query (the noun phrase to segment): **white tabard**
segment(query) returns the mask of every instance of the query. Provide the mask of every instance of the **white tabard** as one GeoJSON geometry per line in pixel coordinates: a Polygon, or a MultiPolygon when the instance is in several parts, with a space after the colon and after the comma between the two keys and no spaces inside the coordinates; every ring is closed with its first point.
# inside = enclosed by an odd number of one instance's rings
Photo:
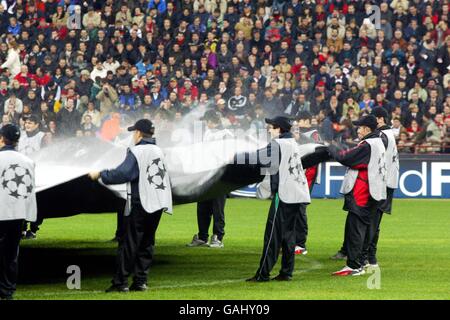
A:
{"type": "MultiPolygon", "coordinates": [[[[371,152],[368,168],[368,178],[369,190],[371,197],[377,201],[386,199],[386,166],[385,147],[380,137],[363,140],[360,144],[365,142],[369,144],[371,152]]],[[[348,168],[343,181],[340,192],[343,194],[347,194],[352,191],[358,176],[358,170],[348,168]]]]}
{"type": "Polygon", "coordinates": [[[170,180],[166,167],[163,152],[158,146],[150,144],[140,145],[129,148],[137,160],[139,168],[139,194],[142,206],[148,213],[152,213],[161,209],[166,212],[172,213],[172,196],[170,180]]]}
{"type": "Polygon", "coordinates": [[[9,150],[0,152],[0,221],[17,220],[26,220],[32,222],[36,221],[37,215],[37,208],[35,192],[35,165],[33,161],[26,156],[16,151],[9,150]]]}
{"type": "Polygon", "coordinates": [[[280,145],[281,156],[279,170],[279,181],[278,192],[280,200],[286,203],[309,203],[311,202],[307,180],[301,162],[301,152],[300,147],[292,137],[288,139],[278,139],[274,140],[280,145]]]}

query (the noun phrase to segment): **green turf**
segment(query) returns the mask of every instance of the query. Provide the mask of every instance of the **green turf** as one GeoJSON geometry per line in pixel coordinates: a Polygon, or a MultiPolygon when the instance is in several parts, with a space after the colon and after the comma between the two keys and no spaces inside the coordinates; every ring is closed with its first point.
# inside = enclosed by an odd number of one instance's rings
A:
{"type": "MultiPolygon", "coordinates": [[[[83,215],[67,218],[45,220],[37,240],[22,241],[20,281],[16,295],[16,299],[450,299],[450,200],[394,200],[394,215],[384,217],[379,245],[379,262],[381,266],[381,289],[368,289],[367,282],[369,275],[358,277],[331,277],[331,273],[343,266],[343,262],[332,261],[328,258],[338,250],[342,240],[345,215],[341,209],[343,200],[314,200],[308,209],[310,226],[307,256],[296,257],[294,280],[287,283],[247,283],[243,280],[253,275],[257,268],[262,249],[263,235],[269,202],[243,199],[229,199],[226,208],[226,234],[223,249],[185,247],[196,231],[195,204],[176,206],[173,216],[164,215],[158,231],[155,261],[149,276],[150,291],[144,293],[108,294],[102,292],[108,286],[114,268],[115,244],[106,241],[112,237],[115,226],[115,216],[111,214],[83,215]],[[82,275],[81,290],[67,290],[66,285],[66,268],[70,265],[80,265],[82,275]]],[[[271,275],[276,275],[279,268],[278,264],[271,275]]]]}

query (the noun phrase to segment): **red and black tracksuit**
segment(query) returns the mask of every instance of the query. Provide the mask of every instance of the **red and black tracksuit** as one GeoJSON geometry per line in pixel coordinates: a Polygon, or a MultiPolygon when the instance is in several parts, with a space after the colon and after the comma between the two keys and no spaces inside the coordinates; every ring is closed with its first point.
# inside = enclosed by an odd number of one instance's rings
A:
{"type": "MultiPolygon", "coordinates": [[[[361,257],[366,236],[372,239],[377,230],[376,221],[379,201],[374,200],[371,196],[369,191],[368,170],[368,166],[371,155],[371,146],[367,143],[363,141],[355,147],[347,150],[343,150],[333,145],[328,148],[333,158],[345,166],[358,171],[358,175],[354,186],[351,192],[345,195],[344,205],[343,209],[348,212],[345,228],[344,244],[341,252],[347,255],[347,266],[353,269],[358,269],[362,267],[361,257]]],[[[375,131],[363,138],[363,140],[380,136],[379,132],[375,131]]]]}
{"type": "MultiPolygon", "coordinates": [[[[380,201],[376,216],[374,220],[374,223],[376,227],[375,233],[373,235],[369,233],[367,235],[364,243],[363,252],[361,259],[361,263],[365,263],[365,261],[373,265],[377,264],[377,259],[376,257],[378,240],[379,238],[380,226],[383,214],[384,213],[391,214],[392,203],[393,199],[394,189],[387,187],[386,198],[385,200],[380,201]]],[[[389,142],[387,136],[381,131],[391,128],[387,126],[384,126],[377,129],[377,133],[378,132],[386,148],[387,148],[389,142]]]]}

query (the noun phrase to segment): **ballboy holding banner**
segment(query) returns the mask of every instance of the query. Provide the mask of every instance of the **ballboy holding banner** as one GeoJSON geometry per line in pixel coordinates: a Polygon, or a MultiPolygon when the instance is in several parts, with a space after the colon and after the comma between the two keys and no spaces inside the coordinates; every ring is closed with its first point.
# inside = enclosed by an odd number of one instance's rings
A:
{"type": "Polygon", "coordinates": [[[22,228],[24,221],[35,222],[37,217],[37,208],[35,192],[35,165],[33,161],[26,156],[16,151],[15,149],[20,137],[20,131],[15,125],[7,124],[0,129],[0,243],[0,299],[11,300],[15,291],[18,274],[18,266],[19,246],[22,233],[22,228]]]}
{"type": "Polygon", "coordinates": [[[263,251],[259,267],[254,277],[246,280],[252,282],[262,282],[270,280],[270,273],[277,261],[280,249],[282,249],[282,264],[280,274],[272,280],[285,281],[291,280],[295,261],[295,221],[301,205],[311,202],[307,181],[303,170],[299,147],[291,132],[291,124],[288,118],[279,116],[272,119],[265,119],[272,138],[271,143],[258,154],[258,163],[265,155],[271,160],[265,165],[273,170],[270,174],[270,189],[274,196],[270,207],[265,230],[263,251]]]}
{"type": "Polygon", "coordinates": [[[345,230],[344,248],[347,254],[347,265],[342,269],[332,274],[338,276],[360,275],[365,273],[361,260],[364,242],[367,234],[370,243],[377,229],[377,212],[380,201],[386,200],[386,169],[385,146],[377,130],[377,119],[371,114],[353,122],[358,128],[358,136],[361,142],[355,147],[348,150],[343,150],[334,145],[329,146],[330,153],[335,160],[348,167],[340,192],[345,196],[344,210],[348,211],[345,230]]]}
{"type": "Polygon", "coordinates": [[[153,137],[155,128],[150,120],[142,119],[136,122],[134,126],[129,127],[127,131],[134,131],[133,138],[135,145],[128,150],[126,160],[115,169],[89,173],[90,178],[97,181],[100,177],[104,184],[118,184],[127,183],[127,201],[124,216],[125,231],[119,241],[116,273],[112,281],[112,286],[105,291],[114,292],[143,291],[147,290],[147,277],[152,261],[155,235],[161,216],[164,211],[172,213],[172,198],[171,187],[162,150],[156,145],[153,137]],[[134,274],[133,284],[128,288],[128,278],[130,274],[134,274]]]}
{"type": "Polygon", "coordinates": [[[386,156],[386,184],[387,188],[386,193],[386,200],[380,202],[376,217],[374,221],[376,228],[376,230],[371,240],[367,235],[364,245],[363,255],[361,260],[365,267],[378,267],[377,257],[376,257],[381,221],[384,212],[391,215],[394,190],[398,188],[399,174],[399,158],[395,138],[392,129],[387,125],[388,121],[388,113],[383,107],[377,107],[372,110],[371,114],[376,117],[378,126],[377,130],[380,134],[381,139],[387,144],[385,156],[386,156]]]}

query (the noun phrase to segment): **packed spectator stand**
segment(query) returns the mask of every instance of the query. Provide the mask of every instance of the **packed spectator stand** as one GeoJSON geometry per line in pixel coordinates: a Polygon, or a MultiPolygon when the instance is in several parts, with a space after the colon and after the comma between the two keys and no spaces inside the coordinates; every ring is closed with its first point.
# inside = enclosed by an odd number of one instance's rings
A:
{"type": "Polygon", "coordinates": [[[222,118],[222,124],[228,128],[264,129],[264,117],[288,113],[293,118],[311,118],[311,125],[318,128],[325,141],[337,140],[350,146],[355,144],[357,136],[351,122],[378,105],[388,110],[400,153],[450,153],[450,52],[449,1],[423,0],[363,1],[357,0],[232,0],[184,0],[180,1],[148,0],[118,1],[37,0],[33,1],[3,0],[0,6],[0,105],[2,109],[1,126],[7,123],[22,124],[32,113],[38,116],[49,140],[73,136],[94,136],[113,141],[121,132],[122,123],[141,117],[153,119],[159,128],[171,129],[191,110],[215,108],[222,118]]]}

